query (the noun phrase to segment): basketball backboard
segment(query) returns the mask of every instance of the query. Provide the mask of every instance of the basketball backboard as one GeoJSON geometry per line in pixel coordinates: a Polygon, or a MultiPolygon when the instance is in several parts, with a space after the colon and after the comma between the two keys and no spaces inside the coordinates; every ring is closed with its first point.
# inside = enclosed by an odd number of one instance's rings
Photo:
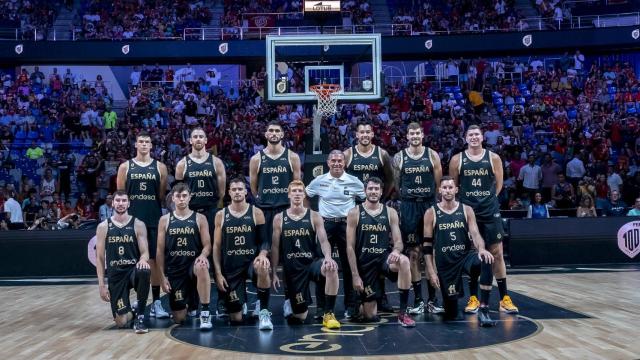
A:
{"type": "Polygon", "coordinates": [[[383,79],[381,59],[381,38],[379,34],[337,34],[323,35],[314,34],[306,35],[266,36],[267,74],[265,95],[268,102],[281,103],[313,103],[317,101],[315,93],[310,90],[311,85],[326,84],[339,84],[342,90],[337,95],[339,102],[378,102],[383,98],[383,79]]]}

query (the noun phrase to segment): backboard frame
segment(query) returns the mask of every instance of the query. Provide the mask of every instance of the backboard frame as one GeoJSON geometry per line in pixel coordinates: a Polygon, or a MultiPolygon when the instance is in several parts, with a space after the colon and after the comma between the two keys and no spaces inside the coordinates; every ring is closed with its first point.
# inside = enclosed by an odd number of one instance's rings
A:
{"type": "MultiPolygon", "coordinates": [[[[381,34],[314,34],[310,35],[286,35],[282,36],[270,35],[266,36],[266,56],[265,101],[272,103],[317,103],[317,97],[306,88],[303,93],[277,93],[276,88],[275,75],[276,47],[283,46],[360,45],[371,46],[371,61],[372,69],[371,80],[376,84],[370,92],[361,91],[343,92],[338,95],[338,102],[355,103],[370,103],[383,101],[384,95],[384,78],[382,70],[381,45],[381,34]]],[[[344,80],[344,74],[342,74],[341,84],[344,80]]],[[[308,82],[305,78],[305,87],[308,82]]]]}

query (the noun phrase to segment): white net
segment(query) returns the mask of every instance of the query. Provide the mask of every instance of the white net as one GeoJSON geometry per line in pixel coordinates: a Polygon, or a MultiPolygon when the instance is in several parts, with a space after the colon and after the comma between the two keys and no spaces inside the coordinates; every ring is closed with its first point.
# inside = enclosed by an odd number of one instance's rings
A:
{"type": "Polygon", "coordinates": [[[327,117],[331,116],[337,112],[337,95],[341,89],[340,85],[332,84],[323,84],[319,85],[314,85],[309,88],[314,91],[318,100],[316,112],[323,117],[327,117]]]}

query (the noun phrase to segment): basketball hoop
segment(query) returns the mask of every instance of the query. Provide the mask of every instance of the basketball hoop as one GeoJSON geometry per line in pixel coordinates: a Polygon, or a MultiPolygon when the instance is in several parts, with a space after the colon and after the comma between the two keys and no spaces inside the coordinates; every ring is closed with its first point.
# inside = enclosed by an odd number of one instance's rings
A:
{"type": "Polygon", "coordinates": [[[337,94],[341,91],[341,86],[336,84],[321,84],[310,86],[310,90],[314,92],[316,95],[318,102],[316,112],[323,117],[329,117],[337,112],[337,94]]]}

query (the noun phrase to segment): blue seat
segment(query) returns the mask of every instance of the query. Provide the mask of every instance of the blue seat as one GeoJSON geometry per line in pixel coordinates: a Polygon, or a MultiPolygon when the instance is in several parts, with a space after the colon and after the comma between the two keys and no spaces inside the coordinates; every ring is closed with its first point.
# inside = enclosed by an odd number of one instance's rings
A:
{"type": "Polygon", "coordinates": [[[608,93],[611,94],[616,94],[617,92],[617,88],[614,86],[609,86],[608,89],[608,93]]]}
{"type": "Polygon", "coordinates": [[[504,102],[505,101],[501,98],[494,98],[493,101],[494,105],[498,106],[503,104],[504,102]]]}
{"type": "Polygon", "coordinates": [[[454,98],[457,100],[460,100],[464,98],[463,94],[459,92],[458,92],[454,94],[454,98]]]}
{"type": "Polygon", "coordinates": [[[574,108],[572,108],[567,111],[567,115],[569,119],[576,119],[577,117],[577,110],[574,108]]]}

